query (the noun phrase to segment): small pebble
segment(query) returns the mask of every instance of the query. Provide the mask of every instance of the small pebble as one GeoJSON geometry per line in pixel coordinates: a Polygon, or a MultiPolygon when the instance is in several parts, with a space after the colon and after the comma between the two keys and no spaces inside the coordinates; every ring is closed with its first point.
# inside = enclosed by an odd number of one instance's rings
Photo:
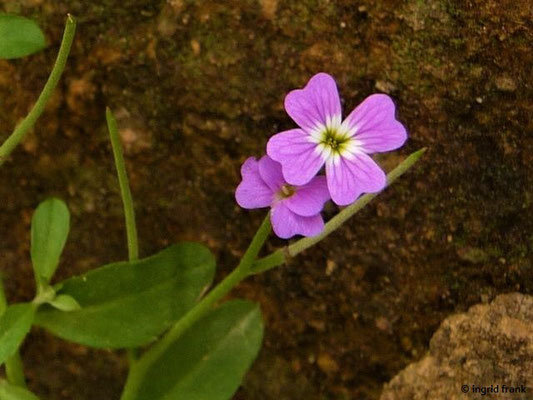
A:
{"type": "Polygon", "coordinates": [[[317,362],[317,364],[321,371],[327,374],[332,374],[338,372],[339,368],[338,364],[329,354],[325,353],[321,353],[318,357],[317,362]]]}
{"type": "Polygon", "coordinates": [[[333,272],[337,269],[337,264],[332,260],[327,260],[326,269],[325,273],[326,273],[327,276],[331,276],[333,272]]]}

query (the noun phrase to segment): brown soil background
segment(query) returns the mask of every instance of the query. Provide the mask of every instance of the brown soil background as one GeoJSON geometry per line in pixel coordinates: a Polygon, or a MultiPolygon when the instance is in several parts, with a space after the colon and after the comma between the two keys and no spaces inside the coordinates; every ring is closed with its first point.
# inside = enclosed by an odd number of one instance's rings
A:
{"type": "MultiPolygon", "coordinates": [[[[10,302],[30,300],[34,293],[29,254],[29,225],[33,207],[52,194],[65,199],[72,213],[71,231],[56,281],[127,256],[121,204],[104,119],[105,105],[114,109],[121,125],[137,215],[143,257],[179,240],[203,241],[217,255],[219,280],[235,265],[265,213],[239,209],[234,200],[240,165],[249,155],[261,156],[269,136],[294,125],[282,108],[285,93],[302,85],[316,72],[325,71],[336,77],[346,113],[372,92],[388,92],[397,102],[399,119],[408,127],[410,138],[403,150],[376,158],[388,170],[407,154],[426,145],[430,149],[420,163],[330,238],[278,269],[244,282],[233,294],[260,302],[266,324],[264,347],[235,400],[300,399],[377,399],[385,382],[426,352],[431,335],[446,316],[509,291],[533,294],[533,180],[532,3],[528,0],[432,0],[290,1],[265,0],[191,1],[98,0],[94,1],[0,0],[0,10],[34,17],[43,28],[50,46],[43,52],[20,60],[0,61],[0,138],[4,139],[32,105],[45,82],[57,52],[67,12],[77,17],[79,26],[71,57],[59,87],[36,127],[0,171],[0,271],[4,274],[10,302]]],[[[94,350],[61,341],[35,328],[23,346],[22,353],[30,387],[44,399],[118,399],[127,372],[124,353],[94,350]]],[[[272,238],[267,246],[270,251],[284,242],[272,238]]],[[[325,215],[337,212],[331,205],[325,215]]]]}

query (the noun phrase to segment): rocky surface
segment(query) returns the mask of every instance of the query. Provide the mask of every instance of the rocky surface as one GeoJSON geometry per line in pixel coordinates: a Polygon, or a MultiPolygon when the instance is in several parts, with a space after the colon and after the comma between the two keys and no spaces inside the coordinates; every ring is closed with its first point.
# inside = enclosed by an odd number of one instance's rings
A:
{"type": "Polygon", "coordinates": [[[453,315],[445,319],[430,341],[429,352],[419,361],[411,364],[392,379],[384,388],[380,400],[458,400],[466,398],[480,398],[482,391],[486,391],[485,398],[512,399],[533,399],[533,297],[517,293],[499,295],[491,304],[481,304],[471,307],[467,312],[453,315]]]}
{"type": "MultiPolygon", "coordinates": [[[[298,0],[0,0],[0,10],[31,16],[44,28],[49,46],[43,52],[20,60],[0,61],[0,141],[28,111],[45,82],[56,55],[67,11],[78,17],[78,31],[64,77],[39,123],[0,171],[0,265],[10,302],[32,299],[34,288],[29,255],[29,225],[33,208],[47,195],[63,197],[72,212],[72,227],[56,281],[127,256],[121,202],[103,115],[106,104],[115,110],[121,128],[139,228],[142,257],[179,240],[196,240],[207,244],[217,256],[219,280],[237,263],[263,216],[263,212],[239,210],[233,198],[241,163],[251,155],[260,156],[270,135],[295,126],[282,108],[285,93],[302,85],[319,70],[336,76],[346,114],[371,93],[386,92],[395,99],[399,118],[410,131],[405,148],[375,158],[387,170],[412,151],[428,146],[425,159],[337,232],[283,267],[244,282],[233,294],[260,302],[266,320],[265,345],[236,400],[311,400],[378,399],[384,383],[427,351],[431,336],[446,317],[511,290],[533,295],[533,114],[531,70],[533,33],[531,0],[298,0]]],[[[56,400],[118,399],[127,368],[124,354],[76,347],[35,329],[22,350],[30,386],[45,399],[56,400]]],[[[270,239],[266,252],[284,243],[270,239]]],[[[328,205],[327,219],[338,211],[328,205]]]]}

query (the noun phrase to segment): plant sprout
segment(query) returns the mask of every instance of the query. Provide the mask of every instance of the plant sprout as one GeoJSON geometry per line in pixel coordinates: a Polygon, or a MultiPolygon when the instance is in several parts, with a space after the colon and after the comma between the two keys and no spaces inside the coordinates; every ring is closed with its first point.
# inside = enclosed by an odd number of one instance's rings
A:
{"type": "MultiPolygon", "coordinates": [[[[243,279],[276,267],[320,241],[344,223],[416,163],[426,149],[413,153],[386,176],[368,154],[377,151],[389,151],[405,142],[405,129],[395,118],[393,101],[381,94],[369,98],[340,124],[340,105],[334,79],[323,73],[313,77],[305,89],[289,93],[286,102],[287,111],[300,127],[297,133],[278,133],[269,142],[266,157],[246,159],[241,171],[243,179],[236,191],[236,201],[245,208],[271,207],[237,266],[219,283],[211,288],[215,274],[215,258],[203,244],[191,242],[177,243],[151,256],[139,259],[138,242],[134,211],[117,124],[111,110],[105,111],[124,209],[128,252],[128,260],[105,265],[54,284],[50,283],[59,264],[70,226],[70,216],[67,205],[58,198],[45,199],[36,209],[31,223],[31,257],[36,283],[36,294],[31,302],[7,305],[2,285],[0,283],[0,363],[5,365],[7,380],[0,380],[0,399],[36,400],[36,396],[26,388],[23,367],[18,351],[25,337],[33,325],[41,326],[62,339],[96,348],[127,349],[130,371],[120,400],[174,399],[201,400],[229,400],[237,390],[260,349],[263,335],[263,324],[259,305],[246,300],[222,300],[243,279]],[[278,237],[304,236],[262,258],[257,257],[273,228],[278,237]],[[330,197],[338,204],[347,205],[325,224],[320,213],[330,197]],[[326,175],[317,175],[325,163],[326,175]]],[[[0,165],[4,163],[42,113],[64,69],[75,32],[75,20],[69,15],[56,63],[44,88],[32,110],[0,147],[0,165]]]]}

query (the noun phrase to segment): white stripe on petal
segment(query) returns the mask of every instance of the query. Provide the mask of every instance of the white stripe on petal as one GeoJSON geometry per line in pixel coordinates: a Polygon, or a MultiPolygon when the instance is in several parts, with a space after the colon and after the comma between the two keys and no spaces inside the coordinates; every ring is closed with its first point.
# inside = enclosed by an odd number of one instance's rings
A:
{"type": "Polygon", "coordinates": [[[321,155],[324,161],[327,161],[331,156],[333,152],[331,147],[328,145],[322,145],[323,148],[321,152],[321,155]]]}
{"type": "Polygon", "coordinates": [[[348,141],[342,144],[339,150],[341,156],[346,158],[350,160],[356,155],[360,153],[364,153],[361,142],[356,139],[352,138],[351,137],[348,141]]]}
{"type": "Polygon", "coordinates": [[[326,118],[326,127],[330,130],[334,131],[338,129],[341,125],[341,117],[340,113],[335,115],[328,115],[326,118]]]}
{"type": "Polygon", "coordinates": [[[339,130],[344,133],[347,137],[354,137],[357,133],[359,130],[359,126],[356,124],[350,125],[350,119],[346,118],[342,123],[339,130]]]}
{"type": "Polygon", "coordinates": [[[315,148],[314,151],[317,155],[318,154],[322,155],[326,146],[322,143],[318,143],[315,148]]]}
{"type": "Polygon", "coordinates": [[[313,128],[307,131],[309,135],[310,139],[310,141],[314,143],[318,143],[322,141],[323,133],[324,132],[326,131],[326,127],[323,125],[319,123],[317,123],[313,128]]]}
{"type": "Polygon", "coordinates": [[[307,137],[307,141],[314,144],[319,144],[321,143],[321,139],[317,137],[312,135],[308,135],[307,137]]]}
{"type": "Polygon", "coordinates": [[[341,157],[339,153],[337,152],[331,152],[331,153],[326,161],[327,164],[332,165],[337,165],[340,163],[341,159],[341,157]]]}

